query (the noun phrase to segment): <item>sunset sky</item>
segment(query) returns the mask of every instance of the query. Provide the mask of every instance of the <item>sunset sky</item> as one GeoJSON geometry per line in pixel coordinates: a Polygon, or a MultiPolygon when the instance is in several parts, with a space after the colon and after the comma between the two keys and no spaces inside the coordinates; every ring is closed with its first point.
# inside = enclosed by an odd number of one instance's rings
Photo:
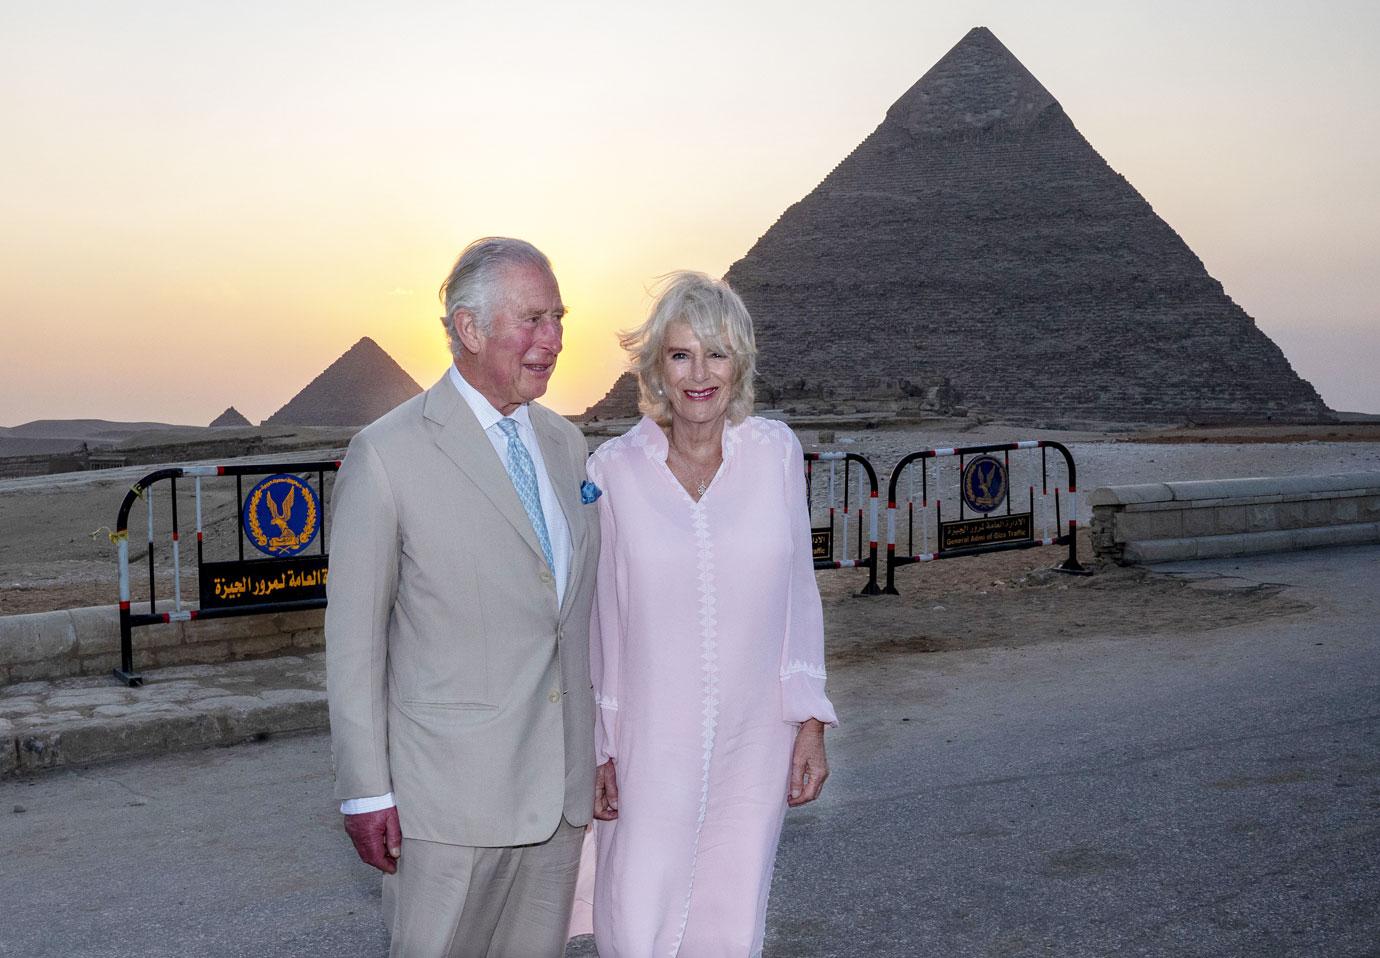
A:
{"type": "Polygon", "coordinates": [[[576,413],[603,394],[623,365],[613,332],[642,320],[654,276],[682,267],[719,275],[881,121],[887,108],[974,25],[988,26],[1060,102],[1084,137],[1147,198],[1333,408],[1380,413],[1380,105],[1380,3],[1355,2],[917,2],[471,2],[55,2],[0,5],[0,425],[73,416],[204,424],[231,404],[259,422],[362,336],[371,336],[426,387],[447,363],[435,291],[461,246],[486,233],[527,237],[552,256],[571,317],[549,404],[576,413]]]}

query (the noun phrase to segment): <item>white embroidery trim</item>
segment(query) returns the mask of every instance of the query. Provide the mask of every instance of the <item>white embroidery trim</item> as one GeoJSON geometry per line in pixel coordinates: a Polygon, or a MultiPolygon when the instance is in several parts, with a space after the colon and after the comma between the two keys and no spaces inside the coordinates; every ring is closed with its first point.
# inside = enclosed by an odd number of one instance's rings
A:
{"type": "Polygon", "coordinates": [[[762,417],[749,417],[744,423],[750,427],[752,439],[759,444],[768,445],[780,441],[784,434],[789,432],[789,427],[778,421],[766,419],[762,417]]]}
{"type": "Polygon", "coordinates": [[[820,680],[824,680],[827,676],[823,664],[815,664],[796,659],[781,669],[780,677],[783,681],[794,674],[803,673],[820,680]]]}
{"type": "Polygon", "coordinates": [[[690,875],[679,929],[669,951],[672,958],[678,954],[688,923],[700,837],[707,811],[711,761],[714,746],[719,705],[716,594],[713,549],[705,508],[701,502],[691,504],[696,543],[699,579],[703,708],[702,735],[703,752],[701,792],[693,845],[690,875]]]}

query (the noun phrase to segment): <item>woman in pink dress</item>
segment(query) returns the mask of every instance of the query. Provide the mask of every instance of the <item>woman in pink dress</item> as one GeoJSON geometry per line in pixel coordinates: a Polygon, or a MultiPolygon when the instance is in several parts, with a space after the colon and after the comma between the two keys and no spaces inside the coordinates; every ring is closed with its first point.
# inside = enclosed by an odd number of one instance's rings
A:
{"type": "Polygon", "coordinates": [[[602,541],[591,641],[592,678],[599,707],[594,926],[600,958],[755,956],[761,952],[773,862],[786,808],[813,801],[827,777],[823,729],[838,722],[825,693],[822,609],[813,569],[801,447],[785,424],[751,416],[755,348],[750,317],[730,287],[696,272],[670,276],[646,323],[622,340],[638,372],[643,418],[630,432],[599,447],[588,464],[589,476],[599,488],[602,541]]]}

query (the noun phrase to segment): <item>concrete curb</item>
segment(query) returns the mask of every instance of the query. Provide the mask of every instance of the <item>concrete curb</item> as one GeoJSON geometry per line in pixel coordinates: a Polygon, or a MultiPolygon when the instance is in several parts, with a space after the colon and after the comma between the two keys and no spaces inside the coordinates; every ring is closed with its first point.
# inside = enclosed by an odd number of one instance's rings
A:
{"type": "Polygon", "coordinates": [[[1194,480],[1101,487],[1094,489],[1089,495],[1089,505],[1132,505],[1156,502],[1211,502],[1215,504],[1228,504],[1258,502],[1264,499],[1292,500],[1302,496],[1324,496],[1328,498],[1368,496],[1380,494],[1380,473],[1360,473],[1246,478],[1215,480],[1194,480]]]}
{"type": "Polygon", "coordinates": [[[88,764],[118,758],[128,758],[186,749],[234,744],[266,735],[328,728],[327,710],[323,695],[320,702],[272,704],[241,710],[226,708],[204,713],[141,716],[110,721],[76,723],[55,728],[38,729],[13,741],[13,769],[0,769],[0,774],[34,772],[69,765],[88,764]]]}
{"type": "MultiPolygon", "coordinates": [[[[71,677],[108,675],[120,662],[119,607],[101,606],[56,611],[0,616],[0,685],[71,677]]],[[[322,609],[155,625],[136,629],[132,638],[137,671],[171,666],[235,661],[267,656],[320,651],[324,646],[322,609]]]]}
{"type": "Polygon", "coordinates": [[[1126,543],[1124,554],[1125,561],[1147,563],[1252,555],[1273,552],[1365,544],[1380,542],[1380,522],[1336,526],[1280,530],[1194,538],[1154,539],[1126,543]]]}
{"type": "Polygon", "coordinates": [[[1380,541],[1380,473],[1173,482],[1097,488],[1091,492],[1093,554],[1118,562],[1151,563],[1200,558],[1214,558],[1380,541]]]}
{"type": "Polygon", "coordinates": [[[103,678],[80,678],[15,685],[0,689],[0,777],[37,772],[67,766],[166,753],[170,751],[234,744],[267,735],[327,729],[328,725],[323,654],[207,666],[185,666],[147,672],[145,686],[131,690],[103,678]]]}

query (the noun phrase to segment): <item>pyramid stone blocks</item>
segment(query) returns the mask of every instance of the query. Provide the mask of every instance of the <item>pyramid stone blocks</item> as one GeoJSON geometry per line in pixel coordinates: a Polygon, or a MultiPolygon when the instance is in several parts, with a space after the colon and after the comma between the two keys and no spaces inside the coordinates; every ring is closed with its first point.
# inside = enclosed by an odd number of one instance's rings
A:
{"type": "Polygon", "coordinates": [[[421,387],[380,347],[369,337],[364,337],[314,379],[285,405],[266,420],[263,425],[358,426],[368,424],[421,391],[421,387]]]}
{"type": "Polygon", "coordinates": [[[1115,421],[1315,421],[1331,415],[1313,388],[1296,374],[1281,352],[1228,295],[1171,227],[1081,136],[1058,103],[988,30],[976,27],[891,107],[881,125],[806,197],[790,207],[725,277],[746,300],[756,322],[764,400],[779,398],[787,387],[822,398],[885,401],[905,396],[907,384],[934,383],[947,376],[969,405],[1008,416],[1115,421]]]}

